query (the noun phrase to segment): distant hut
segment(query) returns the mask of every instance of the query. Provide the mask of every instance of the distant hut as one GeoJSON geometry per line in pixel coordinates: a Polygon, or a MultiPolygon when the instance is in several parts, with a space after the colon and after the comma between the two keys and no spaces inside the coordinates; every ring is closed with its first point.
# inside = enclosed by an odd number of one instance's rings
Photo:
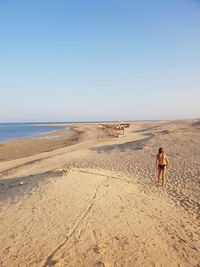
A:
{"type": "Polygon", "coordinates": [[[104,125],[101,125],[101,127],[102,131],[103,131],[107,134],[111,136],[118,137],[124,137],[125,135],[125,127],[120,125],[121,124],[117,125],[108,124],[104,125]]]}

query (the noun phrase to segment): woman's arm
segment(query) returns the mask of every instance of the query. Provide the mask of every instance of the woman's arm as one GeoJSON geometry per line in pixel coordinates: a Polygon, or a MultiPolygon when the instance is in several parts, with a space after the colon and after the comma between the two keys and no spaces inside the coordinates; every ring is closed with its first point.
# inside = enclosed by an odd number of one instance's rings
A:
{"type": "Polygon", "coordinates": [[[169,165],[169,161],[167,155],[166,157],[166,166],[168,169],[169,165]]]}
{"type": "Polygon", "coordinates": [[[158,161],[158,156],[156,156],[156,167],[158,168],[159,163],[158,165],[159,162],[158,161]]]}

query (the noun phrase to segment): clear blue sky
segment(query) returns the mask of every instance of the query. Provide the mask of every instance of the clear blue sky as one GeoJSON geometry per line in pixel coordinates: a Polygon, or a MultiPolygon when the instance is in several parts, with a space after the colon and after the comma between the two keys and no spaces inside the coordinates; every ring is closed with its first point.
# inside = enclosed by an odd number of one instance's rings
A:
{"type": "Polygon", "coordinates": [[[0,0],[0,122],[11,121],[69,121],[92,120],[121,120],[132,119],[187,118],[200,116],[200,0],[194,0],[119,0],[23,0],[0,0]]]}

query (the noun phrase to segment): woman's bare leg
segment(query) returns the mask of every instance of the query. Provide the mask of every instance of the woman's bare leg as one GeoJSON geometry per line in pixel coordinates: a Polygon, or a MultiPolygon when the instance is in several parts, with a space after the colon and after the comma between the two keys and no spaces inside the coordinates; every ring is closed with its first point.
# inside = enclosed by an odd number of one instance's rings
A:
{"type": "Polygon", "coordinates": [[[159,186],[160,183],[161,175],[161,171],[162,170],[158,169],[158,182],[157,180],[159,186]]]}
{"type": "Polygon", "coordinates": [[[165,175],[166,171],[165,168],[162,172],[162,186],[164,186],[165,180],[165,175]]]}

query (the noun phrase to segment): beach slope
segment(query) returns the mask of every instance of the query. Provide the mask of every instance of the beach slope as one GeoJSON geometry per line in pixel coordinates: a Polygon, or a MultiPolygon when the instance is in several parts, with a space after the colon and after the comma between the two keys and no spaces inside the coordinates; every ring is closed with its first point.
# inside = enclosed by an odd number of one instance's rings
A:
{"type": "Polygon", "coordinates": [[[199,145],[199,120],[189,121],[145,122],[134,123],[126,132],[126,137],[118,139],[105,135],[97,124],[76,126],[82,131],[82,139],[75,144],[48,152],[33,155],[28,157],[2,162],[0,168],[0,266],[63,266],[72,267],[83,266],[87,267],[136,266],[199,266],[200,242],[199,218],[200,213],[199,162],[200,158],[199,145]],[[170,161],[170,166],[165,187],[156,186],[155,157],[159,146],[165,147],[170,161]]]}

